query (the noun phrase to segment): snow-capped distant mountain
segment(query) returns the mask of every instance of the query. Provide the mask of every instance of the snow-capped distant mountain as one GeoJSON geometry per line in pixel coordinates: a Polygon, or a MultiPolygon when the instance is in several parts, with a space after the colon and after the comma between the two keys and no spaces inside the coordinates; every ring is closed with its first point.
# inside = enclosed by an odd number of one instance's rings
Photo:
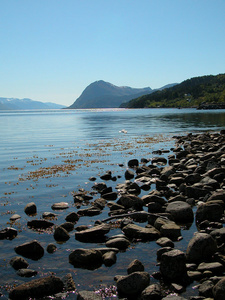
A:
{"type": "Polygon", "coordinates": [[[47,102],[49,103],[44,103],[39,101],[35,101],[28,98],[21,99],[15,98],[4,98],[0,97],[0,110],[19,110],[46,109],[58,109],[65,108],[65,106],[53,103],[47,102]]]}

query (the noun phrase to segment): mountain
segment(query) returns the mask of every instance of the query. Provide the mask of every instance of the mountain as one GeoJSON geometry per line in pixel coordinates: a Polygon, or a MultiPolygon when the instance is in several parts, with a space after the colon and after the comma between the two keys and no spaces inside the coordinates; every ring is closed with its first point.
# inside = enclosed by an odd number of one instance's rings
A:
{"type": "Polygon", "coordinates": [[[174,86],[153,92],[153,93],[139,97],[130,101],[122,106],[129,108],[135,108],[174,107],[197,107],[205,103],[214,105],[218,104],[225,103],[225,74],[219,74],[217,75],[211,75],[195,77],[184,81],[174,86]]]}
{"type": "Polygon", "coordinates": [[[58,109],[65,108],[65,106],[53,103],[47,102],[49,103],[44,103],[39,101],[35,101],[28,98],[21,99],[15,98],[0,98],[0,110],[23,110],[42,109],[58,109]]]}
{"type": "Polygon", "coordinates": [[[113,108],[120,107],[121,103],[126,102],[130,100],[152,92],[152,90],[150,87],[142,88],[133,88],[125,86],[120,87],[104,81],[100,80],[101,81],[96,81],[90,84],[82,93],[71,106],[67,107],[70,109],[75,109],[98,108],[113,108]]]}

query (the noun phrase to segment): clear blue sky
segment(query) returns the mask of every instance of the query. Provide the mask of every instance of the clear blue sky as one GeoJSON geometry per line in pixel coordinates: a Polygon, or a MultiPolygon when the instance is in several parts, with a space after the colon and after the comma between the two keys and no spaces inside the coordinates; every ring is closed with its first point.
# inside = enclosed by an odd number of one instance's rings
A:
{"type": "Polygon", "coordinates": [[[28,98],[45,102],[53,102],[66,105],[71,105],[87,86],[94,81],[102,79],[118,86],[145,87],[158,88],[169,83],[180,82],[192,77],[213,74],[225,73],[225,0],[219,0],[0,0],[0,97],[28,98]]]}

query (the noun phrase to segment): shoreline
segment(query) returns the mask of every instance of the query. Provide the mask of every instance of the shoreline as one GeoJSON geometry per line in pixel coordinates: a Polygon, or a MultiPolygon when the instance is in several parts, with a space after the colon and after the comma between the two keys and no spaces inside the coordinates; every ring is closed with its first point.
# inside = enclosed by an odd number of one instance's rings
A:
{"type": "MultiPolygon", "coordinates": [[[[184,290],[190,283],[190,279],[203,282],[208,280],[212,282],[211,293],[223,274],[225,265],[223,257],[224,248],[223,244],[218,244],[223,233],[216,232],[217,244],[206,258],[207,262],[221,263],[220,268],[210,266],[210,270],[199,271],[199,259],[188,258],[191,262],[187,268],[186,253],[177,249],[175,245],[182,239],[182,231],[185,226],[187,227],[197,219],[193,212],[193,208],[204,210],[197,213],[199,219],[198,224],[200,232],[211,236],[211,231],[223,229],[223,220],[225,196],[223,175],[225,163],[224,151],[225,145],[225,136],[222,130],[221,134],[215,133],[191,134],[176,137],[177,142],[172,154],[165,159],[162,154],[167,155],[160,150],[156,151],[151,161],[146,160],[140,161],[134,159],[128,162],[129,169],[122,175],[128,181],[119,185],[116,192],[111,190],[109,184],[116,179],[110,171],[100,176],[100,180],[105,182],[104,189],[92,178],[94,188],[91,195],[84,190],[74,194],[74,202],[77,209],[72,224],[79,225],[79,220],[84,216],[100,215],[108,204],[111,215],[129,214],[132,210],[137,211],[148,210],[149,216],[147,214],[137,215],[131,220],[123,220],[110,223],[97,221],[91,229],[82,227],[80,231],[76,230],[75,239],[81,239],[84,243],[94,236],[91,262],[96,261],[99,265],[115,263],[117,250],[124,255],[134,242],[136,243],[156,241],[162,237],[167,238],[160,242],[163,246],[157,254],[161,260],[165,259],[164,265],[157,274],[148,274],[154,277],[158,284],[156,288],[161,299],[169,292],[182,295],[184,290]],[[171,264],[169,274],[167,269],[168,261],[182,256],[179,265],[182,271],[178,268],[173,271],[174,275],[171,279],[171,264]],[[121,229],[121,234],[107,240],[107,233],[113,230],[114,225],[121,229]],[[103,243],[109,243],[102,250],[96,249],[99,240],[103,243]],[[215,217],[207,214],[213,209],[215,209],[216,220],[206,219],[215,217]],[[159,215],[164,217],[159,219],[167,218],[168,223],[163,224],[162,219],[155,223],[159,215]],[[81,209],[86,200],[88,205],[87,209],[81,209]],[[179,281],[181,274],[185,274],[185,280],[179,281]],[[145,196],[139,197],[140,191],[145,191],[145,196]],[[103,258],[108,252],[112,257],[103,258]],[[147,230],[142,230],[144,222],[147,230]],[[177,213],[175,204],[180,208],[177,213]],[[165,249],[169,244],[172,249],[165,249]],[[217,190],[221,190],[219,196],[217,190]],[[185,220],[185,224],[179,224],[185,220]],[[155,185],[155,189],[150,188],[155,185]]],[[[116,287],[130,299],[129,292],[123,289],[125,284],[130,283],[135,273],[140,281],[139,286],[145,287],[149,285],[147,272],[143,271],[142,263],[135,263],[132,267],[135,272],[129,275],[117,276],[116,287]]],[[[66,239],[69,229],[62,230],[58,223],[56,228],[49,233],[57,236],[56,229],[60,227],[56,240],[66,239]]],[[[79,268],[86,268],[91,266],[90,261],[79,264],[71,258],[69,263],[79,268]]],[[[20,232],[11,231],[1,232],[7,239],[14,238],[20,232]]],[[[42,225],[46,226],[48,219],[43,217],[46,221],[41,225],[34,222],[28,225],[39,230],[42,225]]],[[[133,293],[139,296],[144,291],[139,289],[133,293]]],[[[10,292],[12,296],[18,292],[16,288],[10,292]]],[[[40,278],[35,284],[40,289],[40,278]]],[[[115,293],[114,287],[107,293],[115,293]]],[[[51,215],[50,220],[56,220],[51,215]]],[[[60,209],[67,209],[61,205],[60,209]]],[[[26,257],[23,251],[22,257],[26,257]]],[[[25,291],[30,287],[26,286],[25,291]]],[[[176,265],[173,261],[172,266],[176,265]]]]}

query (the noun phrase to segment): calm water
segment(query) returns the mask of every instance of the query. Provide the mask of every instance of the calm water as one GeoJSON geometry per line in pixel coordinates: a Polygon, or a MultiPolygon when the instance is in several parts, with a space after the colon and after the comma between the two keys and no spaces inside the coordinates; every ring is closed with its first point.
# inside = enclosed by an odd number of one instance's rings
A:
{"type": "MultiPolygon", "coordinates": [[[[73,230],[70,240],[62,244],[57,244],[50,233],[39,233],[27,228],[27,221],[31,219],[23,211],[26,204],[35,201],[38,211],[36,218],[41,218],[42,212],[51,211],[51,205],[56,202],[67,201],[70,207],[65,211],[58,212],[58,217],[54,224],[60,224],[65,221],[65,217],[69,212],[78,210],[73,205],[72,193],[82,188],[88,191],[92,190],[93,182],[88,181],[90,176],[97,176],[97,182],[102,181],[99,177],[107,170],[111,170],[115,176],[123,175],[115,182],[106,182],[115,189],[117,183],[124,182],[124,175],[129,158],[152,158],[152,151],[161,148],[170,149],[174,144],[173,135],[182,135],[188,132],[219,131],[225,128],[225,111],[197,111],[193,109],[153,109],[125,110],[73,110],[27,111],[0,111],[0,138],[1,142],[0,155],[0,229],[9,226],[9,218],[14,213],[21,214],[21,220],[12,226],[19,231],[18,235],[13,241],[0,241],[1,252],[0,261],[0,283],[2,292],[7,299],[7,286],[31,280],[19,277],[9,264],[10,259],[15,256],[14,247],[24,242],[36,239],[45,247],[50,243],[56,243],[58,250],[53,254],[45,253],[44,257],[38,261],[29,260],[30,268],[38,271],[38,277],[52,273],[61,276],[71,272],[78,289],[97,289],[102,285],[114,285],[113,277],[117,274],[126,274],[126,267],[136,257],[144,263],[146,269],[150,274],[159,269],[156,265],[156,251],[158,247],[155,242],[132,245],[126,252],[117,254],[117,263],[108,269],[104,266],[94,271],[75,269],[68,261],[69,251],[79,247],[85,248],[96,247],[96,244],[81,243],[75,240],[73,230]],[[126,134],[119,132],[123,129],[127,130],[126,134]],[[119,168],[118,164],[125,164],[119,168]]],[[[195,230],[194,223],[189,230],[182,230],[183,241],[176,244],[177,248],[185,251],[187,243],[195,230]]],[[[107,207],[102,214],[93,218],[81,217],[78,224],[93,225],[94,221],[108,217],[107,207]]],[[[120,233],[119,229],[110,230],[109,236],[120,233]]],[[[190,287],[186,294],[198,293],[190,287]]],[[[75,295],[70,295],[67,299],[74,299],[75,295]]]]}

